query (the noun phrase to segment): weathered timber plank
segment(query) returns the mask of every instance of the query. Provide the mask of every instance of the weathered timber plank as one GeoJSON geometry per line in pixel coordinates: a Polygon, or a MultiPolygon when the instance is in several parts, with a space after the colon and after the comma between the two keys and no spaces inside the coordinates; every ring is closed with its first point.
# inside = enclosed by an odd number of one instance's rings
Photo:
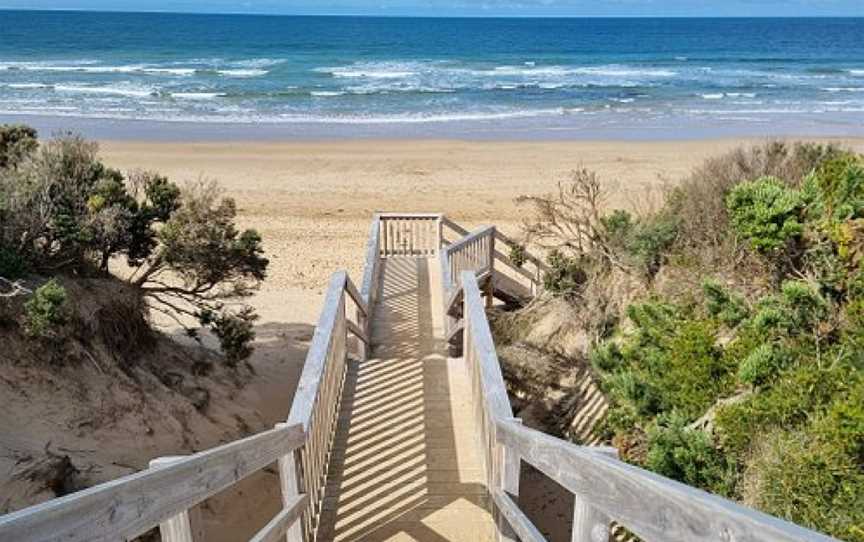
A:
{"type": "Polygon", "coordinates": [[[522,511],[514,501],[505,493],[499,489],[495,489],[490,492],[497,508],[507,521],[513,530],[522,542],[545,542],[545,538],[522,511]]]}
{"type": "Polygon", "coordinates": [[[448,248],[452,254],[453,252],[457,251],[466,246],[468,246],[475,241],[487,236],[493,236],[495,231],[494,226],[486,226],[478,229],[466,236],[451,244],[448,248]]]}
{"type": "Polygon", "coordinates": [[[483,396],[486,402],[488,415],[495,419],[513,418],[513,412],[510,404],[491,332],[485,312],[485,305],[482,298],[477,280],[473,272],[467,271],[462,273],[462,280],[465,302],[465,313],[464,318],[469,322],[465,325],[470,328],[470,339],[476,355],[482,386],[483,396]]]}
{"type": "Polygon", "coordinates": [[[367,345],[370,343],[368,336],[362,328],[350,320],[346,320],[346,324],[349,331],[367,345]]]}
{"type": "Polygon", "coordinates": [[[312,418],[313,410],[328,356],[340,310],[344,313],[343,297],[347,275],[343,270],[333,274],[324,301],[324,305],[307,354],[297,389],[295,393],[288,419],[288,424],[301,423],[304,430],[308,430],[312,418]]]}
{"type": "Polygon", "coordinates": [[[276,516],[250,539],[250,542],[284,542],[289,529],[296,523],[305,509],[309,501],[308,496],[306,494],[291,497],[276,516]]]}
{"type": "Polygon", "coordinates": [[[365,261],[362,281],[360,287],[360,294],[366,305],[368,310],[370,310],[377,296],[377,274],[380,263],[381,251],[381,223],[379,215],[375,215],[371,224],[365,252],[365,261]]]}
{"type": "Polygon", "coordinates": [[[497,438],[509,448],[516,449],[521,457],[595,509],[632,531],[642,539],[685,542],[716,541],[756,542],[763,541],[827,542],[834,539],[677,482],[540,432],[510,422],[498,421],[497,438]]]}
{"type": "Polygon", "coordinates": [[[469,234],[469,231],[458,224],[454,222],[445,216],[442,216],[442,224],[446,226],[456,233],[460,236],[465,236],[469,234]]]}
{"type": "Polygon", "coordinates": [[[38,542],[114,541],[134,538],[180,512],[186,510],[289,453],[303,444],[304,434],[301,425],[294,425],[278,428],[183,458],[169,465],[150,469],[114,480],[76,493],[0,517],[0,542],[38,542]]]}

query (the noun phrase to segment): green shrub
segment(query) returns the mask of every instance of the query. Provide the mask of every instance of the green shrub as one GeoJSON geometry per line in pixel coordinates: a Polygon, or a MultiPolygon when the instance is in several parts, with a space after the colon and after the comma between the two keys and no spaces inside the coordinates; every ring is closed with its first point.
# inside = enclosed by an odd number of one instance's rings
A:
{"type": "Polygon", "coordinates": [[[734,187],[727,197],[726,201],[733,228],[740,237],[748,241],[752,248],[763,255],[772,255],[783,250],[791,240],[799,238],[803,231],[801,216],[804,206],[804,202],[799,192],[790,188],[778,179],[771,177],[764,177],[754,181],[744,182],[734,187]]]}
{"type": "Polygon", "coordinates": [[[800,362],[781,372],[771,385],[739,402],[718,408],[715,423],[720,444],[731,453],[743,456],[760,435],[772,428],[778,427],[788,430],[794,430],[807,420],[810,414],[823,408],[849,389],[849,382],[859,370],[846,363],[838,362],[824,368],[815,363],[800,362]]]}
{"type": "Polygon", "coordinates": [[[733,472],[722,453],[713,444],[709,436],[702,431],[688,428],[685,417],[672,413],[659,417],[657,423],[648,430],[648,449],[645,466],[652,471],[689,485],[722,495],[729,495],[733,485],[733,472]]]}
{"type": "Polygon", "coordinates": [[[545,289],[556,295],[568,296],[572,296],[580,292],[587,279],[587,275],[577,258],[569,257],[557,250],[553,250],[547,257],[547,263],[549,268],[544,275],[543,280],[545,289]]]}
{"type": "Polygon", "coordinates": [[[37,134],[36,130],[28,126],[18,125],[0,125],[0,169],[9,168],[14,168],[27,156],[33,153],[38,146],[37,134]]]}
{"type": "Polygon", "coordinates": [[[864,216],[864,163],[861,158],[853,153],[843,153],[822,163],[806,181],[808,192],[814,195],[808,214],[818,219],[840,222],[864,216]]]}
{"type": "MultiPolygon", "coordinates": [[[[75,135],[64,134],[37,147],[33,129],[0,129],[0,160],[6,159],[7,167],[0,166],[0,247],[12,248],[12,253],[0,248],[0,272],[3,276],[21,274],[24,263],[35,273],[50,275],[112,275],[108,262],[124,257],[131,270],[125,277],[151,309],[171,316],[182,326],[198,313],[222,312],[224,299],[246,296],[264,279],[268,260],[264,257],[261,236],[254,230],[241,230],[236,223],[237,210],[234,200],[225,197],[214,182],[203,181],[189,185],[185,191],[159,174],[137,171],[125,175],[104,165],[98,158],[98,145],[75,135]]],[[[231,357],[248,349],[232,350],[231,357]]]]}
{"type": "Polygon", "coordinates": [[[637,225],[627,246],[628,251],[638,266],[649,278],[654,276],[659,270],[663,261],[663,256],[676,239],[678,228],[678,222],[670,216],[659,215],[650,219],[643,219],[637,225]]]}
{"type": "Polygon", "coordinates": [[[626,247],[634,230],[636,223],[632,216],[629,212],[618,209],[608,215],[601,217],[600,221],[605,235],[612,246],[620,249],[626,247]]]}
{"type": "Polygon", "coordinates": [[[753,385],[761,385],[776,378],[782,369],[791,363],[790,355],[780,346],[769,342],[760,344],[741,361],[738,374],[740,381],[753,385]]]}
{"type": "Polygon", "coordinates": [[[58,336],[58,328],[68,322],[67,294],[65,288],[53,278],[34,291],[32,296],[25,304],[25,330],[30,336],[42,338],[52,338],[58,336]]]}
{"type": "Polygon", "coordinates": [[[781,289],[784,307],[788,310],[790,320],[793,327],[789,330],[793,333],[798,333],[812,329],[818,322],[826,317],[828,305],[826,301],[812,285],[804,281],[787,281],[782,284],[781,289]]]}
{"type": "Polygon", "coordinates": [[[206,311],[199,316],[201,324],[209,328],[219,340],[221,349],[225,354],[228,365],[233,366],[250,356],[253,350],[250,344],[255,340],[254,323],[258,317],[251,307],[246,307],[235,313],[206,311]]]}
{"type": "Polygon", "coordinates": [[[708,313],[730,327],[735,327],[748,316],[748,309],[745,301],[743,297],[737,294],[728,292],[719,282],[713,279],[707,279],[702,282],[702,288],[706,303],[706,309],[708,313]]]}
{"type": "Polygon", "coordinates": [[[625,363],[623,356],[617,343],[613,341],[606,341],[593,348],[590,353],[590,360],[593,367],[598,371],[602,373],[606,373],[614,371],[623,367],[625,363]]]}
{"type": "Polygon", "coordinates": [[[864,469],[840,448],[806,430],[790,431],[778,431],[771,434],[750,463],[744,475],[748,482],[749,500],[760,510],[848,541],[864,542],[864,469]]]}
{"type": "Polygon", "coordinates": [[[722,350],[716,346],[716,331],[711,322],[696,320],[683,323],[660,352],[648,358],[647,363],[661,393],[663,407],[666,412],[677,410],[688,419],[693,420],[700,416],[718,399],[731,391],[734,384],[733,373],[734,369],[723,355],[722,350]]]}
{"type": "Polygon", "coordinates": [[[658,413],[676,411],[689,419],[695,419],[720,397],[729,392],[734,382],[734,365],[716,345],[716,325],[710,321],[695,318],[687,308],[654,300],[629,305],[628,314],[635,327],[619,347],[613,343],[602,344],[593,351],[591,360],[600,374],[604,389],[620,403],[630,405],[639,416],[646,419],[658,413]]]}
{"type": "Polygon", "coordinates": [[[614,373],[604,380],[603,387],[612,398],[619,404],[629,408],[635,414],[641,418],[648,418],[660,412],[662,399],[659,390],[654,387],[646,374],[629,369],[614,373]]]}
{"type": "Polygon", "coordinates": [[[516,266],[521,268],[527,261],[527,252],[525,246],[520,244],[515,244],[510,246],[509,258],[513,263],[516,266]]]}

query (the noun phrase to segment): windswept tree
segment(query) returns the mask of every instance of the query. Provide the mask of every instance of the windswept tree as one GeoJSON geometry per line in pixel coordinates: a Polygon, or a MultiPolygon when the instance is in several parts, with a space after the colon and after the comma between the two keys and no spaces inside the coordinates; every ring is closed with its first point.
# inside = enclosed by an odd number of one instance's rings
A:
{"type": "Polygon", "coordinates": [[[34,130],[23,127],[0,127],[0,276],[10,292],[19,277],[27,271],[43,274],[110,275],[129,281],[147,301],[150,309],[168,315],[196,338],[198,325],[212,329],[232,363],[249,356],[254,312],[246,306],[234,312],[225,307],[228,300],[249,295],[265,277],[268,261],[263,255],[260,235],[254,230],[239,230],[235,223],[237,211],[233,200],[224,196],[215,183],[200,181],[182,188],[157,173],[136,171],[126,174],[107,167],[97,158],[98,145],[67,133],[38,146],[34,130]],[[112,263],[125,263],[130,270],[112,274],[112,263]]]}

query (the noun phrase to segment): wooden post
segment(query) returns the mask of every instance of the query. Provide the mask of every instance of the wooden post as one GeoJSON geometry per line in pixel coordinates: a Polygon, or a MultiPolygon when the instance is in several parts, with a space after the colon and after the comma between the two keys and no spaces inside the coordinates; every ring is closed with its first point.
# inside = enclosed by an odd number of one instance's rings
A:
{"type": "Polygon", "coordinates": [[[444,245],[443,234],[443,215],[438,217],[437,222],[437,242],[436,251],[440,256],[440,252],[444,245]]]}
{"type": "MultiPolygon", "coordinates": [[[[571,541],[576,542],[609,542],[611,519],[594,508],[584,499],[574,495],[573,523],[571,541]]],[[[609,447],[597,447],[596,452],[618,459],[617,449],[609,447]]]]}
{"type": "Polygon", "coordinates": [[[492,309],[494,301],[495,277],[495,261],[494,257],[495,253],[495,239],[497,230],[493,227],[488,238],[488,256],[489,274],[486,304],[487,309],[492,309]]]}
{"type": "MultiPolygon", "coordinates": [[[[282,456],[278,461],[278,466],[280,477],[280,485],[283,504],[283,508],[289,506],[291,501],[301,493],[299,485],[297,465],[294,451],[282,456]]],[[[303,542],[302,521],[297,521],[288,529],[287,536],[287,542],[303,542]]],[[[281,423],[276,425],[276,428],[287,425],[281,423]]],[[[308,513],[304,511],[304,515],[308,513]]]]}
{"type": "MultiPolygon", "coordinates": [[[[197,507],[182,511],[160,523],[159,527],[161,538],[163,542],[203,542],[204,538],[200,509],[197,507]]],[[[184,456],[168,456],[152,459],[149,464],[149,468],[156,468],[172,464],[180,460],[184,459],[184,456]]]]}
{"type": "MultiPolygon", "coordinates": [[[[509,449],[501,444],[497,444],[499,464],[498,471],[500,478],[499,482],[504,492],[513,496],[515,502],[518,502],[520,476],[521,460],[515,450],[509,449]]],[[[496,517],[498,540],[504,542],[515,542],[520,540],[501,511],[496,511],[496,517]]],[[[511,418],[510,420],[521,424],[521,419],[515,418],[511,418]]]]}

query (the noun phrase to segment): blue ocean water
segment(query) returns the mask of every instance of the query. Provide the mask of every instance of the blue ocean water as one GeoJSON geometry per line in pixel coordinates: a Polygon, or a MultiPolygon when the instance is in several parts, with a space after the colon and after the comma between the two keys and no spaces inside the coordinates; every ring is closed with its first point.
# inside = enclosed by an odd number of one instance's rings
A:
{"type": "Polygon", "coordinates": [[[290,126],[341,125],[386,126],[479,125],[555,130],[615,127],[648,131],[681,127],[692,130],[763,126],[767,132],[787,124],[789,131],[864,132],[864,19],[432,19],[0,11],[0,119],[23,116],[98,119],[290,126]]]}

